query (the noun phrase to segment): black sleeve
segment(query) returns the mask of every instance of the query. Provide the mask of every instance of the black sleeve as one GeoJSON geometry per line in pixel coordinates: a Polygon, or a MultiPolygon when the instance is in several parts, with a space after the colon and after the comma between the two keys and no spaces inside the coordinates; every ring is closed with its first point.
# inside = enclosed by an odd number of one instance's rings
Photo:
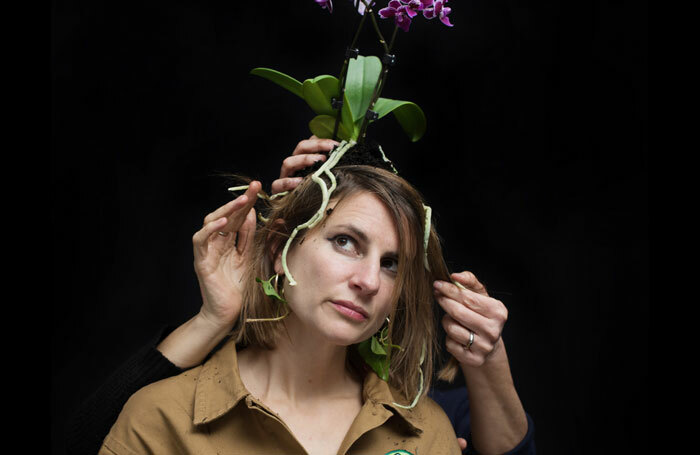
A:
{"type": "Polygon", "coordinates": [[[143,387],[154,382],[179,374],[184,371],[174,365],[155,348],[175,327],[164,327],[153,340],[144,346],[109,376],[107,380],[88,398],[76,408],[67,422],[66,435],[67,455],[93,455],[97,453],[104,439],[117,419],[124,405],[131,395],[143,387]]]}

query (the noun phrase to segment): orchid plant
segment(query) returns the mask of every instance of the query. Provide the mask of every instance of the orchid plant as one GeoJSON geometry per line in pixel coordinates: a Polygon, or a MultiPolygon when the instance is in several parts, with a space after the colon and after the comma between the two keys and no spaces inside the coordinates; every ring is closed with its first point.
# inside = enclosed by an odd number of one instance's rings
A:
{"type": "MultiPolygon", "coordinates": [[[[438,18],[445,26],[453,27],[448,17],[452,9],[444,5],[449,0],[390,0],[385,8],[378,10],[379,19],[393,19],[394,25],[392,36],[388,44],[381,32],[374,9],[376,2],[372,0],[353,0],[356,10],[362,17],[352,42],[346,51],[345,58],[339,77],[323,75],[301,81],[271,68],[254,68],[251,74],[265,78],[303,99],[316,115],[308,124],[312,134],[320,138],[330,138],[343,141],[331,154],[330,158],[312,175],[312,180],[321,186],[324,197],[323,203],[317,214],[306,223],[296,227],[286,244],[282,256],[282,263],[290,285],[296,284],[286,264],[286,255],[292,240],[301,229],[310,228],[321,220],[336,182],[330,171],[344,153],[356,144],[364,141],[369,124],[390,114],[394,116],[411,141],[415,142],[423,136],[426,128],[426,118],[420,107],[413,102],[389,99],[380,97],[389,70],[395,63],[394,46],[398,30],[408,32],[413,19],[421,13],[428,20],[438,18]],[[360,55],[355,46],[367,18],[369,18],[384,50],[382,58],[360,55]],[[331,188],[320,178],[323,173],[331,180],[331,188]]],[[[388,381],[391,352],[392,348],[403,349],[391,343],[388,325],[375,335],[357,345],[360,356],[383,380],[388,381]]],[[[278,294],[270,281],[258,280],[266,294],[287,304],[278,294]]],[[[323,9],[333,12],[333,0],[313,0],[323,9]]],[[[430,221],[430,208],[426,206],[426,236],[424,240],[426,252],[430,221]]],[[[410,409],[415,405],[422,391],[422,370],[421,375],[421,389],[411,406],[395,405],[410,409]]],[[[257,321],[280,320],[288,314],[277,318],[253,320],[257,321]]]]}
{"type": "MultiPolygon", "coordinates": [[[[357,12],[362,16],[354,38],[346,52],[340,76],[322,75],[307,79],[302,82],[290,76],[270,68],[254,68],[251,74],[265,78],[303,99],[316,115],[309,123],[309,130],[318,137],[362,143],[365,139],[367,128],[370,123],[392,114],[412,142],[418,141],[425,133],[426,119],[422,109],[413,102],[380,97],[390,67],[395,64],[395,57],[392,53],[398,29],[408,32],[412,20],[421,12],[426,19],[438,18],[446,26],[452,26],[448,17],[451,9],[444,5],[449,0],[391,0],[386,7],[378,11],[379,19],[394,19],[394,27],[391,39],[388,44],[381,32],[374,9],[376,1],[354,0],[357,12]],[[381,59],[375,56],[361,56],[355,46],[358,38],[368,16],[385,52],[381,59]]],[[[322,8],[333,13],[333,0],[313,0],[322,8]]]]}

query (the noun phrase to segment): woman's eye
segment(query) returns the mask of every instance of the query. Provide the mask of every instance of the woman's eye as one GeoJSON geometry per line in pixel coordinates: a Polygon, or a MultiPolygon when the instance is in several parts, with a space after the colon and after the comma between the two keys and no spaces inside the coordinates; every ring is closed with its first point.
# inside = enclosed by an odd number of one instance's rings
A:
{"type": "MultiPolygon", "coordinates": [[[[329,239],[335,246],[344,252],[355,254],[359,254],[355,241],[352,237],[342,234],[341,234],[329,239]]],[[[381,264],[382,267],[388,269],[392,273],[397,273],[398,269],[398,259],[389,257],[382,259],[381,264]]]]}
{"type": "Polygon", "coordinates": [[[338,235],[332,239],[336,246],[337,246],[343,250],[347,251],[351,251],[353,248],[353,241],[350,237],[343,235],[338,235]]]}
{"type": "Polygon", "coordinates": [[[382,261],[382,266],[388,268],[392,273],[396,273],[398,269],[398,263],[397,259],[389,258],[382,261]]]}

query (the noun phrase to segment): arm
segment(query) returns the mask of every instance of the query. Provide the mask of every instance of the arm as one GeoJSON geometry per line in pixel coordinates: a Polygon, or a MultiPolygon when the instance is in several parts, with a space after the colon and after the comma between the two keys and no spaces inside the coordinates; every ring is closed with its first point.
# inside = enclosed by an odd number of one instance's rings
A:
{"type": "MultiPolygon", "coordinates": [[[[232,231],[230,221],[220,228],[213,223],[224,223],[222,217],[229,217],[235,207],[235,200],[205,217],[203,229],[193,237],[195,253],[195,267],[202,292],[203,306],[199,313],[174,331],[158,346],[158,350],[167,358],[177,366],[184,369],[199,365],[209,353],[230,331],[240,311],[241,304],[230,291],[239,287],[240,278],[236,271],[243,257],[232,254],[232,240],[218,235],[211,235],[219,231],[232,231]]],[[[307,140],[300,141],[291,155],[284,160],[280,172],[280,178],[273,182],[271,188],[272,194],[293,190],[302,180],[292,176],[299,170],[312,165],[316,161],[327,159],[322,153],[330,151],[337,142],[312,136],[307,140]]],[[[237,242],[239,247],[254,235],[255,227],[255,213],[251,206],[241,230],[242,234],[237,242]]],[[[250,203],[254,203],[256,195],[251,192],[250,203]]]]}
{"type": "Polygon", "coordinates": [[[66,432],[66,452],[70,455],[94,455],[98,450],[103,440],[116,420],[123,406],[131,395],[144,386],[162,379],[178,374],[182,371],[166,359],[154,346],[173,328],[166,328],[113,372],[109,378],[90,396],[73,411],[67,423],[66,432]]]}
{"type": "MultiPolygon", "coordinates": [[[[229,272],[223,272],[218,265],[226,264],[234,265],[231,247],[235,235],[219,236],[218,231],[233,232],[234,222],[241,222],[240,216],[235,221],[232,216],[241,203],[239,198],[223,206],[205,218],[203,227],[193,238],[195,266],[202,293],[203,306],[195,316],[174,330],[166,329],[112,373],[100,388],[74,410],[67,427],[66,444],[70,455],[95,454],[129,397],[138,390],[152,383],[180,373],[184,370],[199,365],[211,351],[230,331],[240,311],[240,303],[230,298],[231,292],[230,283],[237,278],[229,272]]],[[[291,156],[284,160],[279,178],[272,183],[272,194],[296,188],[300,180],[290,177],[297,171],[327,157],[321,154],[331,149],[337,142],[318,139],[312,136],[309,140],[299,142],[291,156]]],[[[255,225],[255,215],[251,202],[256,201],[255,188],[248,193],[244,206],[251,206],[243,222],[248,232],[240,238],[252,238],[255,225]]]]}
{"type": "Polygon", "coordinates": [[[198,365],[215,346],[226,336],[239,313],[241,305],[240,296],[229,282],[240,276],[247,252],[246,246],[255,231],[255,214],[252,208],[260,187],[259,183],[254,182],[245,194],[223,206],[205,218],[204,227],[193,236],[195,267],[202,291],[203,305],[197,315],[170,333],[161,341],[162,336],[148,344],[112,373],[99,389],[73,412],[66,431],[66,444],[68,453],[72,455],[96,453],[100,445],[119,415],[125,403],[138,390],[154,382],[180,373],[185,369],[198,365]],[[234,232],[238,237],[238,245],[234,245],[234,236],[219,236],[218,231],[234,232]]]}
{"type": "Polygon", "coordinates": [[[488,296],[485,288],[470,272],[451,275],[464,289],[447,282],[436,282],[436,298],[446,312],[442,322],[447,334],[446,348],[460,364],[469,393],[472,443],[474,449],[483,454],[504,453],[518,446],[528,433],[528,419],[515,389],[501,333],[507,317],[507,311],[501,302],[488,296]],[[473,344],[467,348],[473,331],[473,344]]]}

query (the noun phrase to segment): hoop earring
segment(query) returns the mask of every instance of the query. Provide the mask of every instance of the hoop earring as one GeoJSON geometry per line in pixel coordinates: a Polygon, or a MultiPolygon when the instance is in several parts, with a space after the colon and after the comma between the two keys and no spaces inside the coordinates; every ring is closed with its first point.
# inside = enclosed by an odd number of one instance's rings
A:
{"type": "MultiPolygon", "coordinates": [[[[277,294],[283,298],[284,296],[284,285],[282,285],[282,288],[281,293],[278,289],[278,285],[279,275],[277,272],[274,277],[274,289],[277,293],[277,294]]],[[[284,280],[284,275],[282,275],[282,280],[284,280]]],[[[285,302],[286,304],[286,300],[282,299],[285,302]]]]}
{"type": "Polygon", "coordinates": [[[275,299],[280,300],[285,308],[286,312],[284,315],[272,318],[264,318],[246,319],[245,323],[254,322],[258,322],[279,321],[287,317],[290,312],[286,301],[284,298],[284,288],[282,288],[282,296],[278,291],[279,274],[277,273],[265,282],[259,278],[255,280],[262,285],[263,292],[267,295],[275,299]],[[274,278],[274,284],[271,283],[274,278]]]}

